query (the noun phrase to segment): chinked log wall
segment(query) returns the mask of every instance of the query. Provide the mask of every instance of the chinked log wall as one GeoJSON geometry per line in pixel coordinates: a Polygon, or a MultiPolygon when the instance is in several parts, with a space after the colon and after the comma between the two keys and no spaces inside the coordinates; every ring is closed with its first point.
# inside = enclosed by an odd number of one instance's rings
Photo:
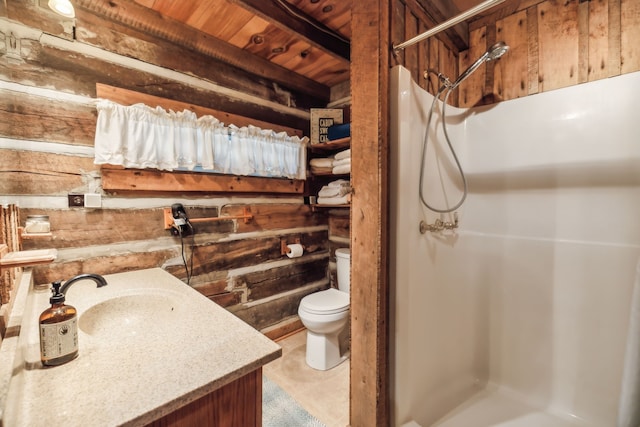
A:
{"type": "MultiPolygon", "coordinates": [[[[240,215],[246,206],[254,217],[248,224],[234,220],[197,224],[195,238],[184,238],[187,257],[194,241],[191,286],[274,338],[300,326],[296,318],[298,302],[305,294],[328,287],[327,268],[330,250],[326,216],[312,213],[299,196],[273,195],[244,195],[173,192],[115,192],[103,194],[103,209],[67,208],[67,193],[101,192],[101,169],[93,164],[93,143],[96,121],[96,82],[241,115],[297,129],[305,129],[309,123],[305,111],[280,105],[270,83],[241,70],[77,8],[76,27],[31,0],[0,2],[0,197],[0,202],[21,204],[22,225],[27,214],[49,214],[52,229],[51,239],[24,240],[22,249],[58,248],[58,260],[49,266],[34,268],[36,283],[45,283],[84,272],[105,274],[160,266],[186,282],[180,240],[163,228],[163,209],[178,201],[184,204],[191,218],[240,215]],[[292,239],[298,237],[306,247],[305,256],[291,260],[280,253],[281,238],[292,239]]],[[[327,100],[291,90],[298,106],[320,105],[327,100]]]]}
{"type": "MultiPolygon", "coordinates": [[[[489,104],[633,72],[640,70],[640,4],[640,0],[593,0],[589,1],[569,0],[507,0],[492,13],[469,24],[469,49],[458,53],[452,45],[433,38],[408,48],[399,57],[399,62],[412,71],[415,81],[426,88],[422,73],[426,68],[433,68],[453,79],[486,51],[495,42],[503,40],[510,46],[509,52],[498,61],[488,63],[470,76],[450,99],[454,105],[465,107],[489,104]],[[436,55],[443,49],[449,49],[452,60],[448,60],[446,55],[436,55]]],[[[407,39],[425,30],[425,21],[415,0],[394,0],[391,33],[392,40],[407,39]]]]}

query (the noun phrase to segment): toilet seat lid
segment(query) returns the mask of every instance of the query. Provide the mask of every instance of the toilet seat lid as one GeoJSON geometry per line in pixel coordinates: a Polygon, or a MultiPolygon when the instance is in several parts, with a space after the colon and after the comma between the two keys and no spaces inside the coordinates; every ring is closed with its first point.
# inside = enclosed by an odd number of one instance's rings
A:
{"type": "Polygon", "coordinates": [[[301,307],[306,311],[313,314],[334,314],[348,310],[350,301],[347,293],[332,288],[325,290],[310,294],[304,297],[301,302],[301,307]]]}

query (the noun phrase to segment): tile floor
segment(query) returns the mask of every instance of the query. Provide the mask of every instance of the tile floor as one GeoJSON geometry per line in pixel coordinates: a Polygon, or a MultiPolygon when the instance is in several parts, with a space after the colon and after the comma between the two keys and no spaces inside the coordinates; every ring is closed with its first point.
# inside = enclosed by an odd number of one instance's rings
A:
{"type": "Polygon", "coordinates": [[[309,367],[305,362],[306,329],[281,340],[277,342],[283,349],[283,356],[268,364],[263,367],[263,374],[276,383],[297,401],[305,409],[328,427],[346,427],[349,423],[349,359],[334,368],[326,371],[319,371],[309,367]]]}

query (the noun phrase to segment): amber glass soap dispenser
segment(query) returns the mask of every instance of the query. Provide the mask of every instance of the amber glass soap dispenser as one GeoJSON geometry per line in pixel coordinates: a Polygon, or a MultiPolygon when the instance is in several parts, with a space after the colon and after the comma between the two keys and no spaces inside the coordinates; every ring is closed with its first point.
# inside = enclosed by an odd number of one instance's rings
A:
{"type": "Polygon", "coordinates": [[[54,366],[63,364],[75,358],[78,354],[77,311],[74,307],[64,304],[65,300],[65,295],[60,292],[61,281],[52,282],[52,295],[50,299],[51,307],[44,311],[39,317],[40,345],[41,360],[44,366],[54,366]]]}

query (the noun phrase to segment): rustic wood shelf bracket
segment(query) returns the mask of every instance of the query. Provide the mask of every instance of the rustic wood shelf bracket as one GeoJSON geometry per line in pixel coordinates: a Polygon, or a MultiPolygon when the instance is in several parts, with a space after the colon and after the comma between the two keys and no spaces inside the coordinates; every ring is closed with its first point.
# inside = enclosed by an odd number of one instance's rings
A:
{"type": "Polygon", "coordinates": [[[53,236],[51,232],[43,233],[28,233],[24,231],[24,227],[18,227],[18,234],[20,241],[24,240],[33,239],[50,238],[53,236]]]}
{"type": "MultiPolygon", "coordinates": [[[[209,222],[224,221],[238,219],[243,219],[245,224],[248,224],[253,218],[249,207],[243,207],[243,215],[230,216],[216,217],[194,218],[190,218],[189,221],[191,223],[200,223],[209,222]]],[[[174,223],[174,219],[172,215],[172,211],[171,208],[163,208],[164,225],[164,229],[171,229],[174,223]]]]}

